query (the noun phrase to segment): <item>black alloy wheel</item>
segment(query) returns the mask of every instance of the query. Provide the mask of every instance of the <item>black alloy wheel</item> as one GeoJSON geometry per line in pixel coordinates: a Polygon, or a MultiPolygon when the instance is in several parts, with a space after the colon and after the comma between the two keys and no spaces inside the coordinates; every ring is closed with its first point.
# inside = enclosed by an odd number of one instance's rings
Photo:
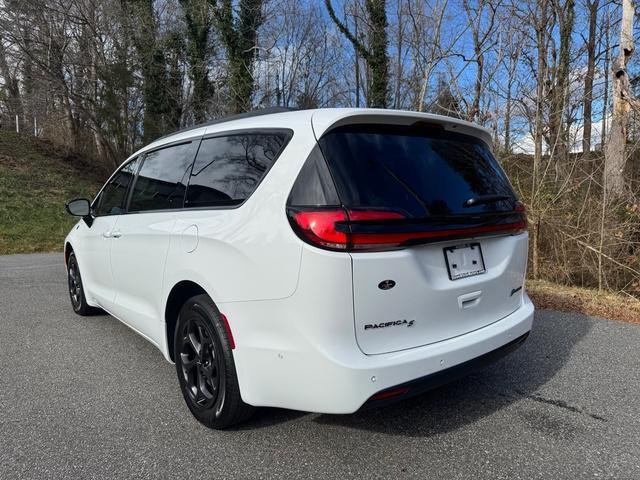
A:
{"type": "Polygon", "coordinates": [[[197,315],[191,315],[183,323],[180,336],[180,363],[187,392],[191,400],[200,407],[207,409],[215,405],[219,395],[224,398],[224,382],[220,380],[224,373],[224,364],[221,360],[222,355],[220,346],[216,345],[216,341],[201,317],[197,315]]]}
{"type": "Polygon", "coordinates": [[[249,418],[254,411],[253,407],[242,401],[231,344],[224,321],[212,300],[206,295],[197,295],[187,300],[180,310],[174,337],[174,356],[179,383],[187,406],[196,419],[210,428],[222,429],[241,422],[249,418]]]}
{"type": "Polygon", "coordinates": [[[69,293],[72,306],[75,313],[82,316],[87,316],[101,313],[101,310],[97,308],[89,306],[87,303],[79,267],[75,254],[76,253],[71,252],[67,260],[68,286],[69,293]]]}

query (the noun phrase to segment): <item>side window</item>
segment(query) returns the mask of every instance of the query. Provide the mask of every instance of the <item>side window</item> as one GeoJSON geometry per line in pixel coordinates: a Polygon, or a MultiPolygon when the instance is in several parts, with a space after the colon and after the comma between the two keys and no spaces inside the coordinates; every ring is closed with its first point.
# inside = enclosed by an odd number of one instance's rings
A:
{"type": "Polygon", "coordinates": [[[250,196],[277,158],[290,138],[290,133],[284,132],[236,134],[205,139],[201,142],[191,175],[185,203],[187,207],[238,205],[250,196]]]}
{"type": "Polygon", "coordinates": [[[134,185],[131,201],[129,207],[129,212],[182,208],[187,180],[193,159],[193,142],[165,148],[148,153],[144,157],[137,179],[134,185]]]}
{"type": "Polygon", "coordinates": [[[103,189],[95,204],[93,213],[97,216],[116,215],[123,213],[126,201],[128,189],[135,175],[139,162],[139,157],[124,165],[113,177],[103,189]]]}

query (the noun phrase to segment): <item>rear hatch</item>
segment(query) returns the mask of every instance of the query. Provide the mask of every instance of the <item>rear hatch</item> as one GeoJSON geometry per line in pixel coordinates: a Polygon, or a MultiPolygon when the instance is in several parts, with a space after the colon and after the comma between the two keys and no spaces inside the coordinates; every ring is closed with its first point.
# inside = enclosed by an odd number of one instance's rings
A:
{"type": "Polygon", "coordinates": [[[352,258],[355,332],[358,344],[365,354],[379,354],[421,346],[458,336],[496,322],[521,306],[527,251],[526,222],[523,209],[505,175],[485,143],[474,136],[448,131],[436,124],[418,122],[410,125],[357,124],[338,127],[324,134],[318,143],[320,148],[310,157],[300,177],[316,178],[312,188],[292,190],[289,213],[293,226],[304,239],[322,248],[349,251],[352,258]]]}

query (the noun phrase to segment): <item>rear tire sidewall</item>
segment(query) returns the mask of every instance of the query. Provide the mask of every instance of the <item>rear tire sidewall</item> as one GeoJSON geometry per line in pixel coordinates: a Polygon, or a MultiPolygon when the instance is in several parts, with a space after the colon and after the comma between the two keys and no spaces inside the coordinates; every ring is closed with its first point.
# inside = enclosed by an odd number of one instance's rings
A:
{"type": "Polygon", "coordinates": [[[241,401],[238,383],[232,351],[225,327],[219,313],[207,295],[199,295],[188,300],[181,309],[177,323],[174,338],[174,353],[176,369],[183,397],[190,411],[197,420],[211,428],[221,429],[242,421],[247,417],[250,407],[241,401]],[[194,401],[189,394],[186,381],[183,374],[180,351],[184,327],[186,322],[194,316],[199,317],[203,322],[214,344],[215,354],[221,356],[219,378],[218,397],[212,407],[205,408],[194,401]]]}
{"type": "Polygon", "coordinates": [[[74,302],[71,292],[69,287],[69,295],[73,310],[77,314],[83,316],[94,314],[95,310],[87,304],[84,287],[79,266],[75,255],[72,251],[67,260],[67,266],[68,284],[70,281],[71,271],[74,266],[77,273],[77,281],[80,285],[79,302],[74,302]]]}

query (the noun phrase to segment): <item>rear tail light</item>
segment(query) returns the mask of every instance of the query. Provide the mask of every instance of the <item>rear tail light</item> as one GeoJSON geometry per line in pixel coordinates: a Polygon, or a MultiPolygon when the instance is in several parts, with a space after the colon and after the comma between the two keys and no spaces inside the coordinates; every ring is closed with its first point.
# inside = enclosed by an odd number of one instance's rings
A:
{"type": "Polygon", "coordinates": [[[344,222],[348,220],[345,209],[336,209],[334,210],[326,210],[304,211],[295,212],[291,217],[298,232],[302,234],[306,240],[315,245],[334,249],[345,250],[349,242],[348,233],[344,232],[338,231],[336,227],[337,222],[344,222]]]}
{"type": "Polygon", "coordinates": [[[526,213],[526,208],[524,204],[520,201],[516,201],[515,204],[515,211],[519,213],[520,213],[521,219],[523,226],[522,231],[526,230],[528,225],[528,221],[526,213]]]}
{"type": "Polygon", "coordinates": [[[361,222],[372,222],[407,218],[402,214],[393,211],[379,210],[348,210],[341,208],[302,209],[290,208],[288,212],[292,226],[301,238],[312,245],[332,250],[347,251],[381,250],[400,247],[408,244],[442,240],[450,238],[497,233],[518,233],[526,230],[527,224],[523,206],[519,201],[516,210],[519,215],[517,220],[512,222],[447,229],[425,226],[423,231],[394,232],[387,229],[374,229],[369,232],[359,232],[353,231],[352,226],[361,222]]]}

